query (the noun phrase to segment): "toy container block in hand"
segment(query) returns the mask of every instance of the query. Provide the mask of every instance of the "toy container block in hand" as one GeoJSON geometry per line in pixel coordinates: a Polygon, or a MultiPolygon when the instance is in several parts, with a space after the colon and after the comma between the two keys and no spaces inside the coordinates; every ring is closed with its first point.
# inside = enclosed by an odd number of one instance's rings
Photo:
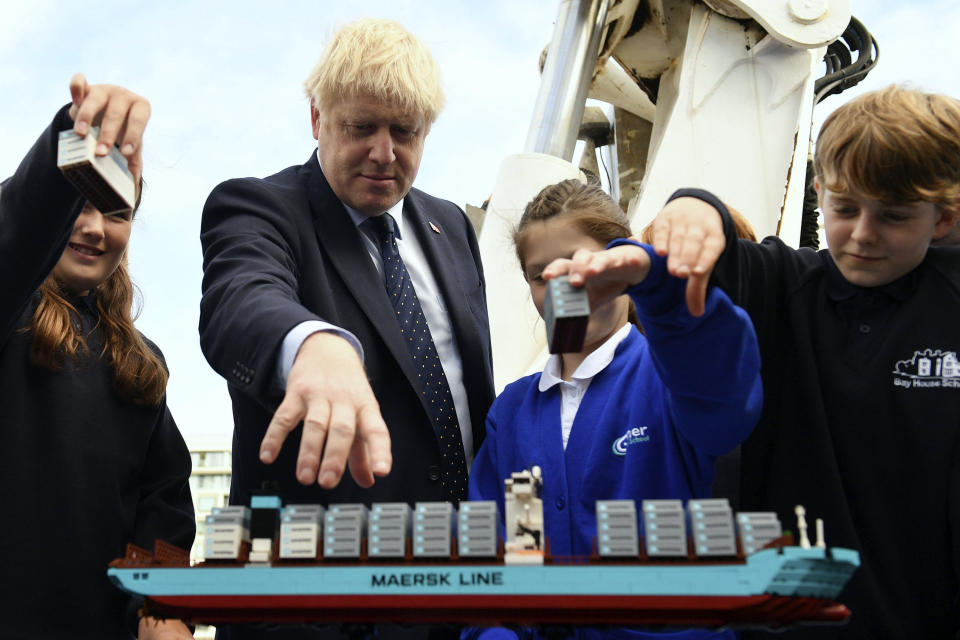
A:
{"type": "Polygon", "coordinates": [[[582,287],[575,287],[570,284],[568,276],[562,276],[549,281],[546,285],[546,292],[544,304],[544,316],[547,334],[547,342],[550,353],[574,353],[582,350],[590,313],[590,309],[586,289],[582,287]]]}
{"type": "Polygon", "coordinates": [[[133,208],[136,201],[134,179],[128,168],[127,160],[114,145],[106,156],[95,156],[100,127],[92,127],[87,135],[82,138],[72,130],[61,131],[59,135],[58,152],[58,166],[64,175],[78,190],[84,197],[104,215],[118,215],[130,212],[133,208]]]}

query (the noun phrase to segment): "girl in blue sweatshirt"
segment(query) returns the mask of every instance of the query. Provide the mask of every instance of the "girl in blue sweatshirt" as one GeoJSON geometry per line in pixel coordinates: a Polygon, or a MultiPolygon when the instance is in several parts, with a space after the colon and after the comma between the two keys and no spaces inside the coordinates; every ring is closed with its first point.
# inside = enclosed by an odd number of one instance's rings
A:
{"type": "MultiPolygon", "coordinates": [[[[709,289],[704,309],[692,316],[683,299],[686,281],[666,274],[665,261],[648,246],[629,239],[630,225],[616,203],[598,187],[570,180],[543,189],[524,211],[514,237],[519,263],[541,317],[547,280],[569,274],[571,285],[587,287],[591,311],[582,352],[551,355],[542,373],[527,376],[507,386],[496,399],[487,416],[487,434],[470,472],[469,499],[496,500],[504,514],[504,479],[513,472],[539,464],[543,473],[544,528],[553,556],[590,556],[596,531],[595,501],[601,499],[686,499],[710,496],[716,457],[733,449],[749,434],[759,415],[762,399],[757,341],[749,318],[718,289],[709,289]]],[[[634,631],[581,629],[578,637],[665,637],[634,631]]],[[[665,635],[681,638],[733,637],[733,633],[692,630],[665,635]]],[[[505,630],[472,630],[472,635],[503,634],[505,630]]]]}

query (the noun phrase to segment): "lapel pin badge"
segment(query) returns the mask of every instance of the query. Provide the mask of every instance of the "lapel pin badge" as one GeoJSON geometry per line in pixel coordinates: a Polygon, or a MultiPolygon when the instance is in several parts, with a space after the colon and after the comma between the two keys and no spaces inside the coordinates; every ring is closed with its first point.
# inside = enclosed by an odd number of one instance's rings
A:
{"type": "Polygon", "coordinates": [[[434,232],[439,235],[441,233],[439,228],[431,221],[428,221],[429,225],[433,232],[434,232]]]}

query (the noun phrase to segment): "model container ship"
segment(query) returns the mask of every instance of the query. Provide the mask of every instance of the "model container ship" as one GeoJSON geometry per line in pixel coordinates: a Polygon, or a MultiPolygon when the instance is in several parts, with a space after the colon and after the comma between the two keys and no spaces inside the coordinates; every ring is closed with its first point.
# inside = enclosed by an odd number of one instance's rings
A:
{"type": "Polygon", "coordinates": [[[806,525],[800,514],[801,545],[794,546],[773,513],[732,513],[726,500],[645,500],[638,511],[633,500],[598,501],[596,551],[590,558],[551,556],[543,529],[537,476],[525,471],[508,480],[503,522],[495,502],[461,502],[458,510],[448,503],[348,505],[290,505],[282,507],[277,496],[256,495],[249,506],[216,509],[206,522],[205,561],[191,567],[186,552],[158,541],[154,554],[130,545],[125,557],[112,562],[107,574],[122,590],[145,596],[147,611],[196,623],[252,622],[538,624],[733,626],[782,626],[808,622],[843,622],[851,611],[834,601],[860,562],[854,550],[812,545],[806,540],[806,525]]]}

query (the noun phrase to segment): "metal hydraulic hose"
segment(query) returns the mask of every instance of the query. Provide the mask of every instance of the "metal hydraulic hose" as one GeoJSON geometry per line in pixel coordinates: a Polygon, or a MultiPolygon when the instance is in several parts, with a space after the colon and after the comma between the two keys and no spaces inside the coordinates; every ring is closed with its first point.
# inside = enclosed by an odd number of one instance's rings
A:
{"type": "Polygon", "coordinates": [[[562,0],[551,44],[548,49],[539,92],[525,148],[526,152],[538,152],[572,160],[578,132],[583,115],[587,94],[596,64],[608,7],[608,0],[562,0]]]}

